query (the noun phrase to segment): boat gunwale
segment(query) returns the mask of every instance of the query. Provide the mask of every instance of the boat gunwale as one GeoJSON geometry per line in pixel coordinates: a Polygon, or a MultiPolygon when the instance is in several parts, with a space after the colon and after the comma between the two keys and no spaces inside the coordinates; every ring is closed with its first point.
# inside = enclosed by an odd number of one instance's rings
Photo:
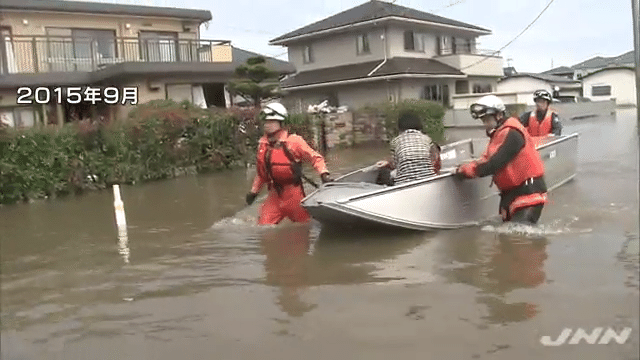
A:
{"type": "MultiPolygon", "coordinates": [[[[336,203],[345,203],[373,196],[384,194],[390,192],[400,191],[405,189],[427,184],[431,182],[454,176],[453,171],[448,170],[448,172],[439,174],[428,178],[412,181],[402,184],[384,187],[384,188],[370,191],[365,193],[334,201],[336,203]]],[[[569,140],[573,138],[579,138],[579,133],[576,132],[558,139],[555,139],[536,148],[537,151],[569,140]]],[[[323,188],[361,183],[363,182],[339,182],[335,183],[331,182],[322,185],[322,187],[317,189],[300,201],[304,202],[310,198],[323,188]]],[[[371,165],[351,172],[341,177],[343,178],[349,175],[369,169],[376,165],[371,165]]],[[[445,145],[447,146],[458,145],[467,142],[473,142],[474,138],[471,138],[445,145]]],[[[483,199],[500,194],[496,192],[483,197],[483,199]]],[[[562,183],[566,182],[564,179],[562,183]]]]}

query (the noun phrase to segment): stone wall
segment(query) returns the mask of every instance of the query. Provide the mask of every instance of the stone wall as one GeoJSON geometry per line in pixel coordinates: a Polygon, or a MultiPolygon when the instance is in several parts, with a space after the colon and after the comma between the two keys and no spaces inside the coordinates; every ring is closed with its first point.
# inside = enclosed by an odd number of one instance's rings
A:
{"type": "MultiPolygon", "coordinates": [[[[361,112],[356,113],[352,112],[345,112],[343,113],[334,113],[318,115],[318,123],[321,124],[324,118],[325,130],[325,134],[328,148],[351,146],[355,144],[360,144],[387,140],[386,131],[384,124],[384,116],[361,112]]],[[[320,125],[315,133],[318,145],[322,143],[320,125]]]]}

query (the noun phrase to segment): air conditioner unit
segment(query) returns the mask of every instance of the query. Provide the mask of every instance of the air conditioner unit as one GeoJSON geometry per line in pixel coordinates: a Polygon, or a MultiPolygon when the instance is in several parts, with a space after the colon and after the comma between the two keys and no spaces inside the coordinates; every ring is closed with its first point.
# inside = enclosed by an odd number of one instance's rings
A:
{"type": "Polygon", "coordinates": [[[158,90],[162,88],[162,83],[158,81],[148,81],[148,88],[151,90],[158,90]]]}

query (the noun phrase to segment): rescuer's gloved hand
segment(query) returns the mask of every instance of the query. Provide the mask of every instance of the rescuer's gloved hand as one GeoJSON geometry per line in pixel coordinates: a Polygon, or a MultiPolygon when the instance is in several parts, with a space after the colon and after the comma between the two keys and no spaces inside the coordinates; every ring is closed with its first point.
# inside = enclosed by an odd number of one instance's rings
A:
{"type": "Polygon", "coordinates": [[[257,196],[257,194],[251,192],[246,195],[246,201],[247,205],[251,205],[255,200],[257,196]]]}
{"type": "Polygon", "coordinates": [[[331,180],[329,173],[325,173],[321,174],[321,179],[323,184],[328,182],[332,182],[333,180],[332,178],[331,180]]]}

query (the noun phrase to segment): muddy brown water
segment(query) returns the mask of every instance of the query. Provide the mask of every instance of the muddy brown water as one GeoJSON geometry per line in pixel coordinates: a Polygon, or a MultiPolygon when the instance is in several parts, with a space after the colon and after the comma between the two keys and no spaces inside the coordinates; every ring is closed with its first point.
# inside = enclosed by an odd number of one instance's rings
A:
{"type": "MultiPolygon", "coordinates": [[[[128,225],[128,242],[118,242],[114,225],[112,192],[106,191],[76,197],[0,207],[0,227],[2,359],[360,359],[638,359],[639,314],[638,257],[638,149],[636,109],[619,110],[611,117],[564,121],[564,133],[580,132],[578,178],[553,192],[541,218],[542,233],[532,237],[502,230],[501,224],[438,232],[356,233],[329,231],[314,222],[304,225],[286,223],[276,227],[255,227],[257,204],[247,208],[243,202],[253,176],[252,170],[241,170],[122,188],[128,225]],[[543,345],[540,337],[549,336],[555,340],[564,329],[591,331],[599,327],[611,328],[619,334],[627,327],[633,330],[624,343],[543,345]]],[[[331,152],[327,163],[336,174],[367,165],[388,154],[385,147],[331,152]]],[[[452,141],[482,132],[460,131],[448,133],[452,141]]]]}

